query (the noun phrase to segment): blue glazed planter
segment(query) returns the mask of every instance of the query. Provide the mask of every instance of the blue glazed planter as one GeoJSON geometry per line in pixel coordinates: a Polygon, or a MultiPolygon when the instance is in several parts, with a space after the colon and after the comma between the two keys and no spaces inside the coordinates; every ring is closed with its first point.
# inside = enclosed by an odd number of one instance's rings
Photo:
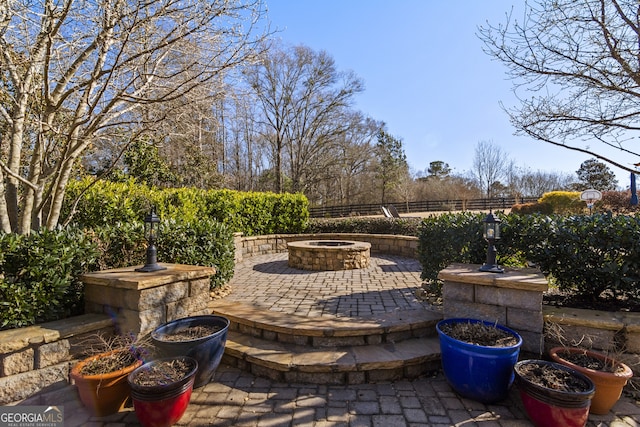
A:
{"type": "Polygon", "coordinates": [[[160,357],[167,357],[188,356],[194,358],[198,364],[198,369],[195,379],[194,388],[200,387],[210,382],[220,362],[224,352],[229,324],[229,320],[223,316],[211,315],[204,315],[200,316],[193,316],[176,320],[160,326],[152,332],[151,337],[154,345],[158,351],[160,357]],[[177,341],[171,341],[163,340],[163,336],[175,333],[193,326],[212,326],[220,328],[220,330],[208,336],[191,340],[177,341]]]}
{"type": "Polygon", "coordinates": [[[460,318],[452,318],[440,321],[436,327],[440,341],[442,366],[446,378],[451,387],[460,395],[483,403],[493,403],[505,399],[509,389],[514,379],[514,366],[518,360],[522,339],[518,333],[504,326],[476,319],[460,318]],[[462,323],[482,323],[488,326],[494,326],[514,336],[518,342],[514,345],[507,347],[495,347],[475,345],[455,339],[443,333],[442,327],[447,324],[462,323]]]}

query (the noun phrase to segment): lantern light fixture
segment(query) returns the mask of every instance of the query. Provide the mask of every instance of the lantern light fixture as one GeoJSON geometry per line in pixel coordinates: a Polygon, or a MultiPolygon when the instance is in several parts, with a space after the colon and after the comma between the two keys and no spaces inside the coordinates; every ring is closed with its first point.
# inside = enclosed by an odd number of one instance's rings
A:
{"type": "Polygon", "coordinates": [[[151,272],[163,270],[167,268],[157,263],[157,249],[156,244],[160,219],[156,214],[155,207],[152,207],[149,213],[144,217],[145,237],[147,241],[146,262],[143,267],[135,269],[136,272],[151,272]]]}
{"type": "Polygon", "coordinates": [[[495,245],[495,241],[500,239],[500,226],[501,220],[490,211],[486,217],[483,224],[483,237],[488,243],[486,262],[481,266],[479,270],[485,272],[504,273],[504,269],[498,266],[496,261],[497,251],[495,245]]]}

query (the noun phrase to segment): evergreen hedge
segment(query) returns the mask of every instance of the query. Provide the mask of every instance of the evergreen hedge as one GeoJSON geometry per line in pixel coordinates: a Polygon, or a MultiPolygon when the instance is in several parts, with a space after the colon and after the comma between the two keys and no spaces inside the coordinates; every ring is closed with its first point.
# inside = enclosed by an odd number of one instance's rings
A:
{"type": "Polygon", "coordinates": [[[96,245],[85,234],[82,230],[75,228],[54,231],[44,230],[26,235],[0,233],[0,329],[20,327],[70,316],[82,313],[84,309],[83,287],[78,278],[83,273],[92,268],[98,255],[96,245]]]}
{"type": "Polygon", "coordinates": [[[74,212],[72,225],[53,231],[43,230],[26,235],[0,234],[0,329],[20,327],[79,314],[84,310],[83,287],[78,278],[84,272],[144,264],[146,247],[143,218],[151,206],[155,206],[161,221],[158,245],[160,262],[214,266],[217,272],[211,279],[211,288],[226,284],[233,276],[235,252],[233,237],[235,232],[253,235],[280,233],[300,233],[305,229],[309,216],[307,198],[300,194],[287,194],[240,192],[225,190],[208,191],[190,188],[160,190],[130,181],[116,183],[103,181],[87,187],[90,181],[79,181],[71,183],[68,188],[62,218],[74,212]],[[70,203],[80,196],[76,205],[70,203]]]}
{"type": "MultiPolygon", "coordinates": [[[[499,263],[505,265],[523,265],[533,262],[562,291],[594,300],[601,298],[640,298],[640,220],[637,216],[614,215],[610,213],[589,215],[542,215],[500,214],[502,237],[496,244],[499,263]]],[[[437,277],[439,271],[454,262],[481,264],[486,260],[486,243],[482,237],[482,224],[485,214],[462,213],[437,216],[424,219],[419,236],[419,255],[423,270],[422,276],[433,291],[438,291],[441,284],[437,277]]]]}
{"type": "Polygon", "coordinates": [[[267,192],[244,192],[228,190],[204,190],[192,188],[166,189],[159,189],[140,184],[131,179],[125,182],[100,181],[88,188],[89,180],[73,182],[68,186],[61,218],[65,218],[73,211],[72,223],[86,228],[119,223],[134,223],[142,219],[151,206],[155,206],[157,214],[164,220],[175,220],[181,222],[189,222],[211,219],[226,225],[234,232],[241,232],[247,236],[280,233],[302,233],[309,218],[308,201],[303,194],[279,194],[267,192]],[[70,204],[80,195],[80,199],[75,207],[70,204]]]}

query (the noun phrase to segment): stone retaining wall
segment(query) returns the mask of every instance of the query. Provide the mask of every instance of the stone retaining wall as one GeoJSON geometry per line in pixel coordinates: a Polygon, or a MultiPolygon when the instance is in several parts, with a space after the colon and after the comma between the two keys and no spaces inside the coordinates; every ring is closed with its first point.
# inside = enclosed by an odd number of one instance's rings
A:
{"type": "Polygon", "coordinates": [[[22,400],[44,389],[63,386],[69,383],[70,367],[86,355],[86,351],[101,335],[107,338],[117,333],[144,335],[163,323],[182,317],[209,313],[208,304],[210,300],[209,277],[215,273],[215,268],[162,263],[168,269],[150,273],[135,272],[135,266],[86,274],[81,278],[85,285],[86,314],[66,319],[23,328],[0,331],[0,405],[22,400]]]}
{"type": "Polygon", "coordinates": [[[86,351],[89,343],[95,342],[95,338],[99,335],[106,337],[112,336],[115,332],[114,322],[109,316],[102,314],[87,314],[71,318],[22,328],[0,331],[0,406],[24,399],[44,389],[59,387],[68,384],[71,365],[86,351]]]}
{"type": "Polygon", "coordinates": [[[545,325],[545,352],[556,346],[570,345],[577,345],[610,354],[628,364],[634,371],[635,375],[640,375],[640,313],[610,312],[581,309],[544,307],[543,314],[545,325]]]}
{"type": "Polygon", "coordinates": [[[259,236],[247,236],[237,233],[235,237],[235,259],[237,263],[247,257],[287,252],[287,242],[305,240],[343,240],[367,242],[371,244],[370,253],[374,254],[378,253],[402,256],[409,258],[417,258],[418,238],[413,236],[404,236],[380,234],[346,233],[295,234],[279,234],[259,236]]]}
{"type": "Polygon", "coordinates": [[[188,316],[206,314],[210,296],[210,277],[215,274],[215,268],[209,267],[175,264],[160,264],[164,270],[143,273],[135,271],[135,267],[128,267],[84,274],[81,278],[84,285],[86,312],[111,314],[115,321],[119,331],[125,333],[144,334],[167,322],[188,316]]]}
{"type": "Polygon", "coordinates": [[[479,319],[504,325],[519,333],[523,339],[522,350],[539,356],[543,353],[544,346],[542,304],[543,294],[548,288],[547,279],[536,269],[508,269],[502,274],[479,271],[480,265],[462,264],[454,264],[441,271],[438,276],[443,282],[443,312],[444,318],[458,317],[479,319]]]}

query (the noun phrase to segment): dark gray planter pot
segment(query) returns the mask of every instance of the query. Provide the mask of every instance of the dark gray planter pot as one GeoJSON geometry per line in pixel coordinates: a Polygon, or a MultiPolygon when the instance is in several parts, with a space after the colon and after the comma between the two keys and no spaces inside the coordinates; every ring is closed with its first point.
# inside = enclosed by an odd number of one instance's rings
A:
{"type": "Polygon", "coordinates": [[[200,387],[210,382],[220,362],[224,352],[229,324],[229,320],[223,316],[213,315],[201,315],[188,317],[169,322],[158,327],[152,332],[151,337],[154,345],[157,349],[160,357],[167,357],[188,356],[194,358],[198,364],[198,371],[195,379],[194,388],[200,387]],[[171,341],[163,340],[163,336],[169,335],[194,326],[203,326],[217,326],[220,330],[208,336],[192,340],[178,341],[171,341]]]}

